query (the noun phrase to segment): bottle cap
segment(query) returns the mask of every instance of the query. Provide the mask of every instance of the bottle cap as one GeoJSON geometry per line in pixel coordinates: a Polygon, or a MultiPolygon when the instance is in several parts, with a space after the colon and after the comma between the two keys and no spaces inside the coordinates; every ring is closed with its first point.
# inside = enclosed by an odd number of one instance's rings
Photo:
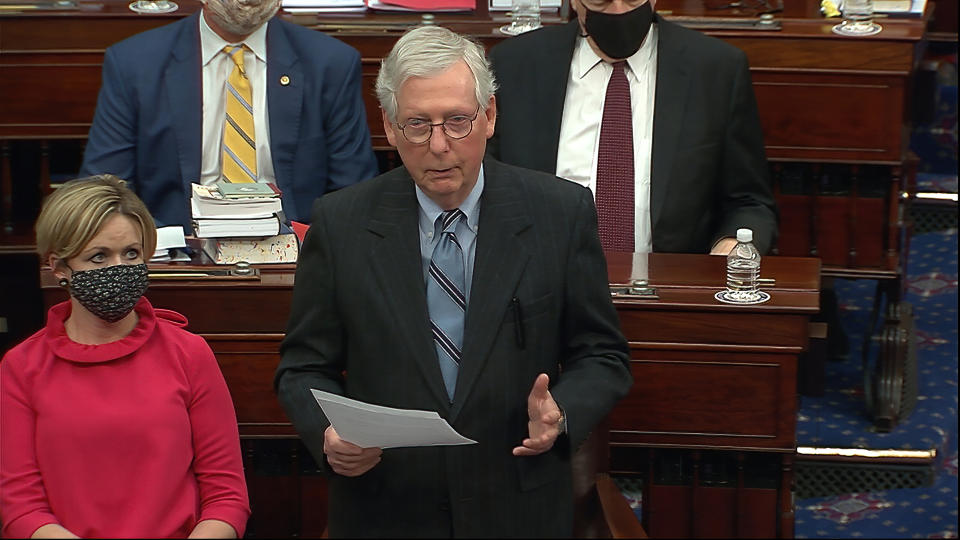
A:
{"type": "Polygon", "coordinates": [[[741,228],[737,230],[736,238],[738,242],[752,242],[753,236],[752,230],[748,228],[741,228]]]}

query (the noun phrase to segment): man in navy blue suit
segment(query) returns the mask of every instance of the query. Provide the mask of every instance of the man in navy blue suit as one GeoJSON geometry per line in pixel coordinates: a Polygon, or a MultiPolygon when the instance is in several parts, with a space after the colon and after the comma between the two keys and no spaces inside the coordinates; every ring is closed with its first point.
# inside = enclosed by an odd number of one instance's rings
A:
{"type": "Polygon", "coordinates": [[[360,53],[330,36],[273,17],[279,6],[279,0],[205,0],[201,12],[174,23],[139,34],[107,48],[103,68],[103,81],[80,175],[111,173],[127,180],[153,213],[158,225],[190,225],[190,183],[208,184],[220,179],[228,77],[237,65],[224,48],[243,45],[243,75],[251,87],[254,136],[247,141],[256,147],[256,181],[274,183],[282,192],[286,218],[309,222],[311,205],[321,195],[374,176],[378,172],[362,100],[360,53]]]}

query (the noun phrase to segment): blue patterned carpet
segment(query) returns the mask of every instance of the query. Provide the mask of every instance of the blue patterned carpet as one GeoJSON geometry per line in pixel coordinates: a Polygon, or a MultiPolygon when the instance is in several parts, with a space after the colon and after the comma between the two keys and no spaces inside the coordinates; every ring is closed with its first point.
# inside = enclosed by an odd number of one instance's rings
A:
{"type": "MultiPolygon", "coordinates": [[[[865,413],[860,348],[867,328],[876,283],[869,280],[839,280],[835,283],[842,323],[850,338],[850,359],[828,365],[825,396],[818,398],[803,397],[798,418],[798,446],[855,447],[877,449],[936,449],[933,486],[847,494],[831,497],[795,500],[795,534],[797,538],[958,538],[957,418],[958,398],[957,283],[958,238],[955,205],[952,215],[947,213],[949,229],[913,235],[908,258],[906,300],[913,305],[916,330],[919,398],[915,411],[890,433],[876,433],[865,413]]],[[[926,58],[936,67],[936,86],[931,97],[935,109],[929,121],[915,123],[910,148],[920,157],[917,191],[957,193],[957,44],[932,44],[926,58]]]]}
{"type": "Polygon", "coordinates": [[[937,449],[934,486],[796,500],[796,533],[797,538],[956,538],[958,521],[957,434],[957,232],[955,229],[913,236],[910,249],[906,300],[914,305],[919,375],[919,398],[916,410],[890,433],[876,433],[865,413],[860,355],[861,339],[868,325],[875,285],[871,280],[837,280],[836,287],[843,325],[850,337],[850,360],[827,365],[827,385],[825,395],[819,398],[803,397],[798,421],[798,445],[884,449],[937,449]]]}

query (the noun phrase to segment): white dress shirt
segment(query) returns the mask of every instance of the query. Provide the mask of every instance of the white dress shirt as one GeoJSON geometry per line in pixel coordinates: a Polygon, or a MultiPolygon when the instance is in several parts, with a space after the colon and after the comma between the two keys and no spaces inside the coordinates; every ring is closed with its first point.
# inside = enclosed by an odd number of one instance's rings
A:
{"type": "MultiPolygon", "coordinates": [[[[596,195],[596,177],[600,129],[607,85],[613,73],[613,67],[596,55],[586,39],[580,36],[572,58],[562,118],[557,158],[556,175],[588,187],[596,195]]],[[[653,121],[657,66],[657,26],[653,24],[638,52],[626,60],[629,68],[625,70],[630,87],[632,118],[635,183],[635,251],[640,252],[652,252],[652,239],[650,209],[650,182],[653,121]]]]}
{"type": "MultiPolygon", "coordinates": [[[[222,49],[229,45],[236,46],[242,43],[227,43],[209,27],[202,14],[199,18],[201,50],[202,82],[202,127],[201,184],[209,185],[221,178],[222,143],[225,115],[226,84],[236,64],[222,49]]],[[[258,182],[275,183],[275,175],[271,158],[269,136],[269,117],[266,98],[267,70],[266,60],[267,50],[266,41],[267,23],[264,24],[242,42],[248,49],[244,51],[244,67],[252,88],[253,111],[255,131],[258,182]]]]}

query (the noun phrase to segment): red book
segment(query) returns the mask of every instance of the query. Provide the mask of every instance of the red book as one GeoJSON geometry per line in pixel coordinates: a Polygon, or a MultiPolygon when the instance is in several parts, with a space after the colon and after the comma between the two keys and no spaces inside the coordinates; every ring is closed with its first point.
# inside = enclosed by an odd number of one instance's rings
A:
{"type": "Polygon", "coordinates": [[[291,221],[291,226],[300,243],[302,244],[308,229],[309,229],[309,225],[295,221],[291,221]]]}
{"type": "Polygon", "coordinates": [[[472,10],[476,8],[476,0],[380,0],[381,3],[400,7],[416,11],[449,10],[472,10]]]}

